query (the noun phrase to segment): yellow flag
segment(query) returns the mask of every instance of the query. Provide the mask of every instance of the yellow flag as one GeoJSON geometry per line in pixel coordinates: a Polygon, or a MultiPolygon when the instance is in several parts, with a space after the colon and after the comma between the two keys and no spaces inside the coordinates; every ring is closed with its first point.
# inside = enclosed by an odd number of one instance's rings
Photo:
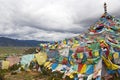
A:
{"type": "Polygon", "coordinates": [[[103,55],[102,58],[108,69],[117,70],[115,69],[120,69],[120,66],[117,65],[112,63],[109,58],[107,60],[103,55]]]}
{"type": "Polygon", "coordinates": [[[47,58],[47,54],[43,52],[39,52],[38,54],[35,54],[35,57],[39,65],[42,65],[46,62],[47,58]]]}
{"type": "Polygon", "coordinates": [[[87,66],[88,65],[84,64],[80,72],[82,74],[84,74],[86,72],[87,66]]]}
{"type": "Polygon", "coordinates": [[[2,64],[2,69],[8,69],[10,64],[9,61],[3,61],[2,64]]]}
{"type": "Polygon", "coordinates": [[[63,43],[66,44],[67,43],[66,40],[63,40],[63,43]]]}
{"type": "Polygon", "coordinates": [[[73,74],[70,74],[69,76],[70,78],[74,78],[73,74]]]}
{"type": "Polygon", "coordinates": [[[99,56],[99,51],[96,50],[94,53],[95,58],[96,57],[99,56]]]}
{"type": "Polygon", "coordinates": [[[75,48],[79,46],[79,44],[73,44],[72,48],[75,48]]]}
{"type": "Polygon", "coordinates": [[[113,55],[113,56],[115,59],[119,58],[119,55],[116,51],[113,55]]]}
{"type": "Polygon", "coordinates": [[[49,68],[47,69],[51,69],[51,65],[54,63],[51,63],[45,67],[49,68]]]}
{"type": "Polygon", "coordinates": [[[50,61],[46,62],[45,61],[44,67],[47,67],[50,63],[50,61]]]}

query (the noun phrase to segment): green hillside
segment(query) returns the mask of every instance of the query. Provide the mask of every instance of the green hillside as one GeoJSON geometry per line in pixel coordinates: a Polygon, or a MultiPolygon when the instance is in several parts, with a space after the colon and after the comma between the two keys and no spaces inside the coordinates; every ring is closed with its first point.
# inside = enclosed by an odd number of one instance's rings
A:
{"type": "Polygon", "coordinates": [[[0,58],[1,58],[11,55],[16,55],[14,54],[19,55],[26,53],[24,54],[31,53],[30,49],[31,51],[32,47],[0,47],[0,58]]]}

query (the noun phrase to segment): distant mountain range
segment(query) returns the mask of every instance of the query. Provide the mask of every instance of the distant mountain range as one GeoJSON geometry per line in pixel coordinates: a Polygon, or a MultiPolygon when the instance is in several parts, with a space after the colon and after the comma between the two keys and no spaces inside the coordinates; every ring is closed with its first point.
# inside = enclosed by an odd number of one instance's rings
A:
{"type": "Polygon", "coordinates": [[[35,47],[39,45],[41,43],[49,43],[47,41],[43,41],[29,40],[23,40],[13,39],[5,37],[0,37],[0,46],[5,47],[12,47],[10,46],[17,47],[35,47]]]}

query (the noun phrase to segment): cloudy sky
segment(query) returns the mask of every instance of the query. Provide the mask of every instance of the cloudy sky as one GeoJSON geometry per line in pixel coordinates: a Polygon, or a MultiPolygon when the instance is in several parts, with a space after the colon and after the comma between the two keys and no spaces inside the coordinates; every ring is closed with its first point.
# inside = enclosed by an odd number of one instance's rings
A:
{"type": "Polygon", "coordinates": [[[119,17],[120,17],[120,7],[119,0],[0,0],[0,36],[13,38],[15,39],[34,40],[58,40],[75,36],[83,32],[85,32],[89,26],[95,22],[104,12],[103,6],[104,2],[107,2],[108,8],[108,12],[112,15],[119,17]]]}

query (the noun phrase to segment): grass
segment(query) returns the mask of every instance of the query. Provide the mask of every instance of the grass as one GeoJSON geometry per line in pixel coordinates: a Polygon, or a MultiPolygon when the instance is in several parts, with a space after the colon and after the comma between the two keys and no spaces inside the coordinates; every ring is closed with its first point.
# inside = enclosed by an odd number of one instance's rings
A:
{"type": "MultiPolygon", "coordinates": [[[[62,76],[62,74],[56,72],[52,73],[51,71],[44,69],[43,68],[43,73],[37,72],[28,72],[22,71],[21,73],[13,74],[15,75],[10,74],[13,73],[11,72],[17,69],[18,67],[15,65],[8,70],[9,71],[4,70],[0,70],[1,72],[0,73],[0,77],[4,80],[4,79],[7,80],[52,80],[54,77],[54,80],[61,80],[62,76]]],[[[2,59],[7,56],[17,54],[17,55],[24,54],[22,55],[27,54],[34,52],[35,50],[35,48],[27,47],[0,47],[0,58],[2,59]]]]}
{"type": "Polygon", "coordinates": [[[28,50],[31,49],[35,50],[31,47],[0,47],[0,59],[2,59],[7,56],[12,55],[16,55],[29,54],[31,51],[28,50]]]}
{"type": "MultiPolygon", "coordinates": [[[[38,73],[34,73],[33,71],[33,73],[23,72],[18,74],[12,75],[11,72],[15,69],[16,71],[17,66],[14,66],[8,70],[0,70],[0,80],[32,80],[38,75],[40,75],[38,73]]],[[[31,47],[0,47],[0,60],[3,60],[6,56],[13,55],[20,55],[29,54],[33,52],[34,50],[35,52],[35,48],[31,47]]]]}
{"type": "MultiPolygon", "coordinates": [[[[63,73],[57,72],[58,71],[55,72],[50,71],[52,70],[47,69],[42,66],[41,67],[42,72],[34,71],[30,70],[32,71],[26,71],[22,70],[21,72],[17,73],[14,72],[17,68],[16,64],[15,66],[13,66],[7,70],[0,70],[0,77],[1,79],[0,80],[62,80],[63,73]]],[[[72,80],[74,79],[70,79],[69,77],[67,78],[65,79],[67,80],[72,80]]]]}
{"type": "MultiPolygon", "coordinates": [[[[9,70],[0,70],[0,77],[1,79],[0,80],[62,80],[62,75],[64,75],[58,72],[51,72],[51,70],[43,69],[42,71],[44,72],[40,73],[42,72],[32,71],[27,72],[25,71],[21,71],[20,73],[12,74],[13,73],[9,70]]],[[[67,79],[65,80],[69,80],[71,79],[67,79]]]]}

